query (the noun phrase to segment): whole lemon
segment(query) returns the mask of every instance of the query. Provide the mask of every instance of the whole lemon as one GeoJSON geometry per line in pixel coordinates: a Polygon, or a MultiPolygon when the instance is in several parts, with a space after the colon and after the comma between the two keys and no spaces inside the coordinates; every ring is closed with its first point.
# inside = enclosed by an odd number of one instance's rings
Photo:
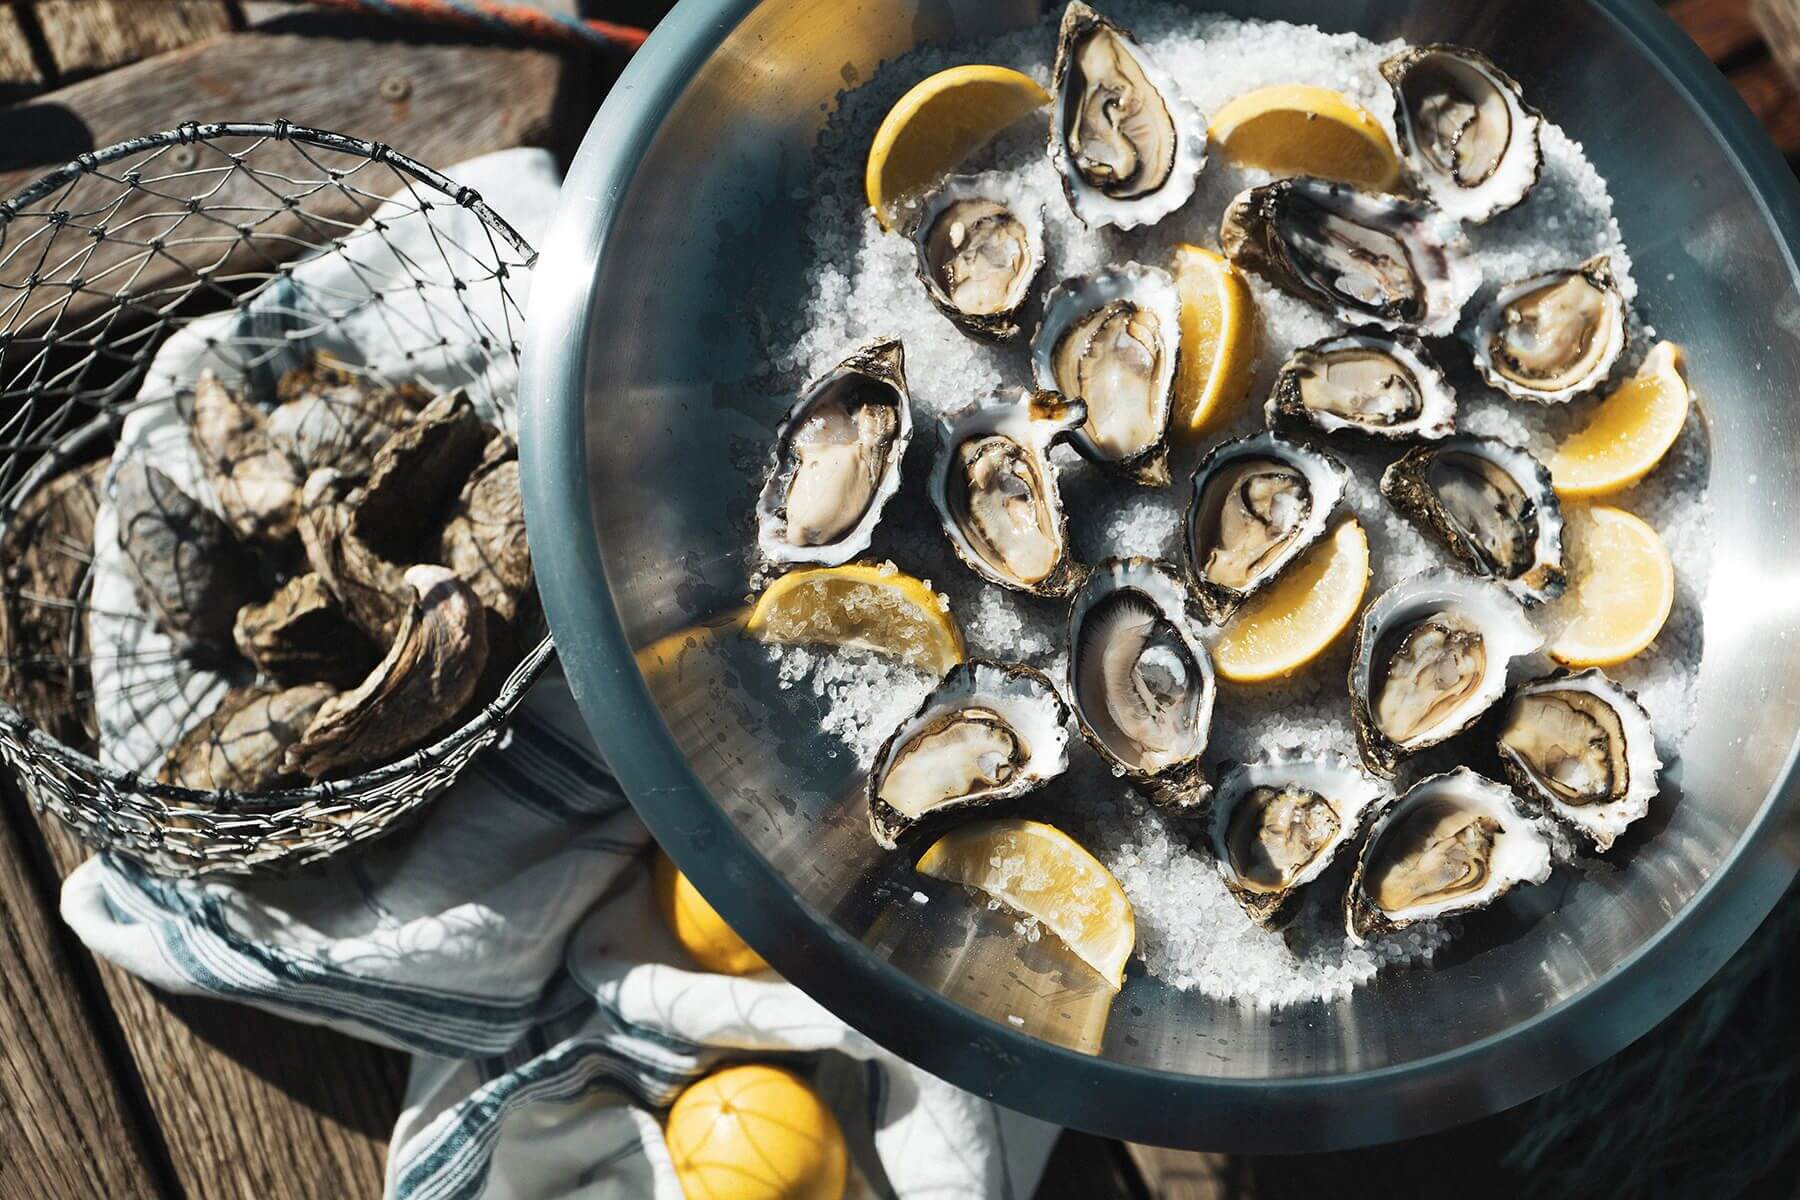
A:
{"type": "Polygon", "coordinates": [[[727,1067],[693,1084],[678,1097],[669,1114],[664,1135],[683,1191],[694,1200],[842,1200],[849,1160],[837,1119],[809,1086],[785,1070],[758,1064],[727,1067]]]}
{"type": "Polygon", "coordinates": [[[767,969],[765,961],[733,931],[666,854],[659,848],[653,872],[653,887],[658,907],[672,935],[703,969],[720,974],[743,975],[767,969]]]}

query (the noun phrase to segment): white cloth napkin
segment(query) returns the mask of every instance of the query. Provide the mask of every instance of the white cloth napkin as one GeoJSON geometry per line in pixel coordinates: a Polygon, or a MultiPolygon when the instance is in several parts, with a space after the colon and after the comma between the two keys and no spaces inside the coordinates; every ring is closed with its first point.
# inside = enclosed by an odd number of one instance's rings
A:
{"type": "MultiPolygon", "coordinates": [[[[412,1052],[409,1092],[390,1147],[386,1194],[403,1200],[682,1197],[659,1128],[664,1109],[687,1083],[730,1061],[776,1061],[810,1078],[840,1118],[855,1160],[851,1196],[1028,1198],[1058,1131],[958,1090],[887,1053],[778,978],[732,979],[688,970],[649,902],[646,834],[590,742],[563,679],[553,672],[523,705],[503,746],[483,756],[413,829],[300,877],[245,883],[170,882],[106,854],[87,861],[64,883],[62,915],[93,951],[167,990],[229,998],[412,1052]]],[[[540,234],[558,185],[548,154],[515,149],[473,160],[451,172],[532,238],[540,234]]],[[[169,396],[209,358],[204,338],[244,328],[228,316],[167,343],[146,386],[169,396]]],[[[276,309],[304,309],[320,295],[349,295],[340,260],[322,260],[293,271],[304,305],[285,297],[276,309]]],[[[293,341],[348,339],[374,364],[354,303],[293,341]]],[[[125,435],[148,438],[169,427],[168,406],[152,406],[125,435]]],[[[396,225],[391,251],[424,253],[425,224],[396,225]]]]}

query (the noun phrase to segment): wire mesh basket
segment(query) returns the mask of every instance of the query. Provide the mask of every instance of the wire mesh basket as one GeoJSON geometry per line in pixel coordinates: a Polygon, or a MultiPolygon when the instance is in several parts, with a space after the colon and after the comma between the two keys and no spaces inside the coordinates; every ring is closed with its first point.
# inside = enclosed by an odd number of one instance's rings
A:
{"type": "MultiPolygon", "coordinates": [[[[92,608],[93,518],[103,471],[133,413],[189,381],[160,377],[171,337],[203,342],[207,353],[250,378],[345,330],[379,331],[381,367],[345,360],[373,384],[391,387],[425,378],[490,396],[493,422],[510,434],[522,312],[512,292],[536,258],[530,246],[472,190],[382,144],[280,122],[191,124],[83,155],[0,204],[0,599],[0,754],[36,807],[57,817],[87,842],[175,876],[265,874],[313,862],[388,832],[453,783],[477,753],[501,739],[510,716],[554,652],[539,614],[519,618],[515,665],[458,727],[405,757],[354,776],[252,795],[197,791],[154,781],[149,771],[101,761],[93,679],[119,667],[117,647],[87,645],[92,608]],[[219,335],[220,312],[231,312],[229,333],[219,335]]],[[[146,703],[181,703],[167,695],[146,697],[146,703]]]]}

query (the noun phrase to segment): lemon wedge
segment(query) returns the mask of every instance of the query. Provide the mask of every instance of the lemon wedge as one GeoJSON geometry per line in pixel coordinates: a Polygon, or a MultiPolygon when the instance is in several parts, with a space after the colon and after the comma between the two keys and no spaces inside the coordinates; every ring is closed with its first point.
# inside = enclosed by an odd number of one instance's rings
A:
{"type": "Polygon", "coordinates": [[[1181,351],[1171,432],[1184,440],[1194,440],[1238,404],[1249,390],[1256,354],[1257,314],[1247,281],[1238,269],[1214,251],[1187,244],[1177,244],[1173,256],[1173,270],[1181,307],[1181,351]]]}
{"type": "Polygon", "coordinates": [[[889,563],[878,565],[860,564],[796,571],[774,580],[753,606],[745,629],[749,635],[768,642],[821,644],[872,651],[939,675],[964,660],[963,636],[944,599],[925,582],[902,572],[889,563]]]}
{"type": "Polygon", "coordinates": [[[1370,113],[1338,92],[1310,85],[1286,84],[1261,88],[1232,99],[1215,113],[1208,134],[1228,159],[1239,165],[1261,168],[1277,175],[1309,175],[1380,191],[1392,190],[1400,178],[1400,163],[1384,129],[1370,113]]]}
{"type": "Polygon", "coordinates": [[[1564,497],[1586,497],[1614,493],[1642,479],[1668,452],[1684,427],[1691,398],[1683,368],[1681,347],[1664,340],[1653,347],[1636,373],[1596,405],[1584,426],[1560,445],[1550,463],[1554,489],[1564,497]]]}
{"type": "Polygon", "coordinates": [[[1038,920],[1117,991],[1122,987],[1122,973],[1135,945],[1135,918],[1130,902],[1111,873],[1073,839],[1051,825],[1009,817],[973,823],[940,837],[919,859],[915,869],[930,877],[978,888],[1011,908],[1038,920]]]}
{"type": "Polygon", "coordinates": [[[768,969],[766,962],[738,936],[660,847],[653,870],[652,887],[657,906],[672,936],[704,970],[720,974],[745,975],[768,969]]]}
{"type": "Polygon", "coordinates": [[[742,631],[750,611],[748,607],[737,607],[703,622],[676,630],[637,650],[635,656],[638,667],[647,677],[654,679],[678,673],[690,656],[702,653],[719,643],[725,635],[742,631]]]}
{"type": "Polygon", "coordinates": [[[1620,662],[1640,653],[1657,636],[1671,611],[1674,595],[1674,569],[1658,532],[1639,518],[1616,507],[1601,505],[1570,505],[1564,516],[1572,544],[1580,549],[1567,591],[1558,606],[1569,620],[1552,640],[1547,652],[1559,662],[1574,667],[1603,666],[1620,662]]]}
{"type": "Polygon", "coordinates": [[[1004,129],[1050,102],[1050,95],[1030,77],[1010,68],[970,63],[930,75],[905,94],[888,113],[873,138],[865,172],[867,199],[884,229],[892,229],[896,206],[908,197],[927,190],[972,152],[1004,129]]]}
{"type": "Polygon", "coordinates": [[[664,1137],[682,1192],[694,1200],[842,1200],[848,1176],[848,1148],[835,1116],[811,1087],[790,1072],[761,1064],[729,1066],[687,1087],[670,1109],[664,1137]]]}
{"type": "Polygon", "coordinates": [[[1215,668],[1221,677],[1237,682],[1258,682],[1287,676],[1317,657],[1343,633],[1360,608],[1371,570],[1367,536],[1355,518],[1346,518],[1263,591],[1242,605],[1212,647],[1215,668]]]}

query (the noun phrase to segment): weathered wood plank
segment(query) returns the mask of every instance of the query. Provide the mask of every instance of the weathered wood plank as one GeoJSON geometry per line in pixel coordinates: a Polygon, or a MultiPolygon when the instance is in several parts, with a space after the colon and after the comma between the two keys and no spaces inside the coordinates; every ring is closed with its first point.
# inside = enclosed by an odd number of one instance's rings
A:
{"type": "Polygon", "coordinates": [[[1232,1159],[1220,1154],[1191,1152],[1131,1143],[1127,1148],[1130,1159],[1141,1175],[1148,1195],[1161,1200],[1224,1200],[1244,1194],[1240,1188],[1229,1186],[1232,1159]]]}
{"type": "Polygon", "coordinates": [[[218,36],[231,28],[230,9],[220,0],[35,0],[35,13],[58,75],[67,76],[113,68],[218,36]]]}
{"type": "Polygon", "coordinates": [[[23,17],[14,4],[0,1],[0,85],[21,86],[34,86],[44,83],[43,75],[35,61],[23,24],[23,17]]]}
{"type": "Polygon", "coordinates": [[[128,1096],[130,1065],[111,1060],[56,926],[56,909],[30,869],[13,820],[22,814],[22,802],[7,782],[0,803],[0,988],[0,1090],[0,1195],[24,1197],[148,1197],[162,1194],[146,1143],[146,1131],[128,1096]],[[20,806],[4,812],[8,797],[20,806]]]}
{"type": "Polygon", "coordinates": [[[1762,42],[1761,35],[1751,18],[1749,0],[1676,0],[1666,6],[1665,12],[1683,28],[1709,58],[1717,63],[1754,51],[1762,42]]]}
{"type": "Polygon", "coordinates": [[[1782,153],[1790,158],[1800,157],[1800,95],[1780,64],[1774,58],[1765,58],[1728,75],[1728,79],[1756,116],[1782,153]]]}

